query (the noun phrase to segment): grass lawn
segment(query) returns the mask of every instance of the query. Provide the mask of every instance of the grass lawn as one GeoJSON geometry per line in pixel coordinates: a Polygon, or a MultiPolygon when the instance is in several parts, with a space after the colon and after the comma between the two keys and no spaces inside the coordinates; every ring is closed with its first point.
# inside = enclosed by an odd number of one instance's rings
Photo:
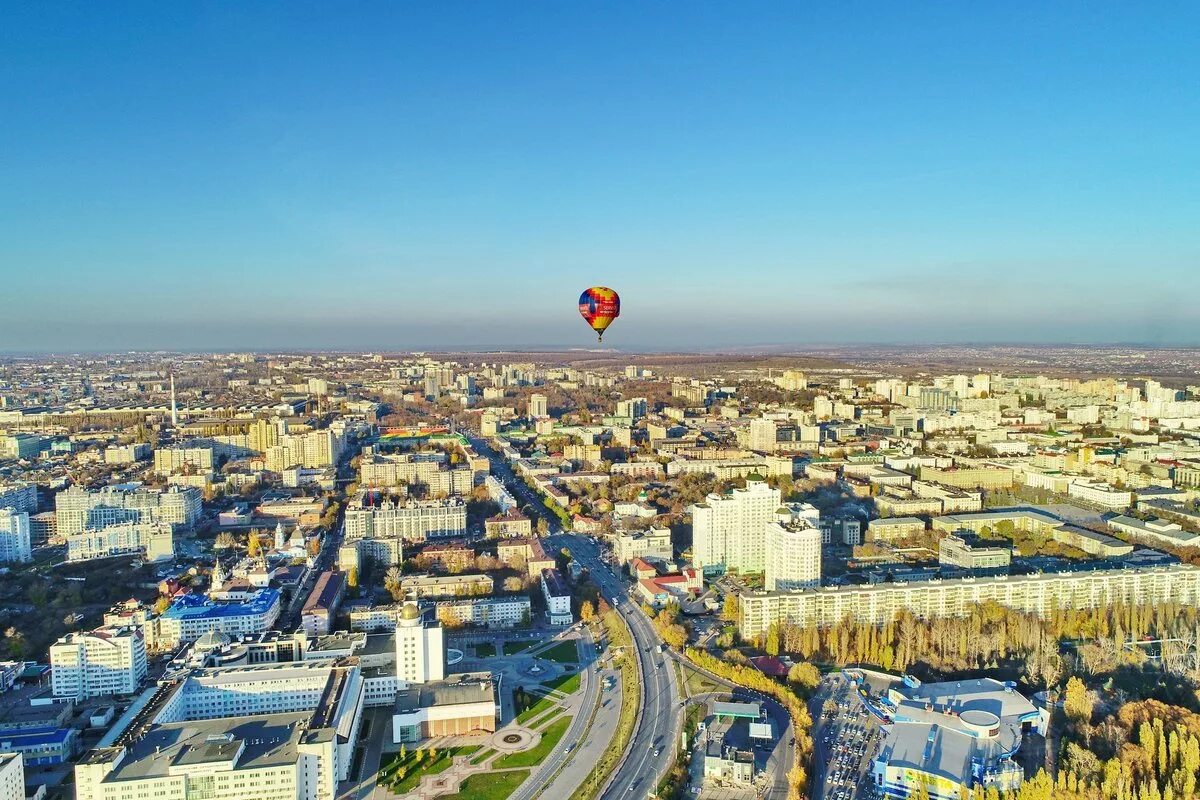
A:
{"type": "Polygon", "coordinates": [[[549,712],[531,721],[527,726],[536,729],[540,727],[551,718],[556,716],[561,712],[561,708],[556,707],[549,712]]]}
{"type": "Polygon", "coordinates": [[[503,653],[507,656],[516,654],[522,652],[537,642],[530,640],[523,640],[521,641],[509,641],[504,643],[503,648],[503,653]]]}
{"type": "Polygon", "coordinates": [[[437,774],[449,768],[455,755],[466,755],[478,751],[479,745],[460,748],[450,748],[437,750],[431,758],[427,750],[423,760],[417,761],[417,750],[409,751],[402,757],[399,753],[391,754],[379,771],[379,781],[397,794],[404,794],[415,789],[424,776],[437,774]]]}
{"type": "Polygon", "coordinates": [[[463,781],[460,791],[456,794],[447,796],[446,800],[506,800],[529,776],[531,770],[523,769],[508,772],[479,774],[471,775],[463,781]]]}
{"type": "MultiPolygon", "coordinates": [[[[523,724],[548,710],[556,704],[554,700],[546,697],[541,697],[531,704],[522,709],[518,708],[517,722],[523,724]]],[[[527,699],[532,699],[532,695],[526,695],[527,699]]]]}
{"type": "Polygon", "coordinates": [[[688,695],[691,696],[702,693],[717,691],[719,687],[702,675],[692,670],[685,670],[687,676],[685,681],[688,695]]]}
{"type": "Polygon", "coordinates": [[[537,745],[529,750],[510,754],[500,757],[493,762],[493,768],[502,769],[508,767],[518,767],[533,766],[539,764],[552,752],[568,729],[573,718],[568,716],[557,720],[543,730],[541,739],[537,745]]]}
{"type": "Polygon", "coordinates": [[[568,695],[572,694],[580,689],[581,681],[581,673],[576,673],[564,675],[549,681],[542,682],[542,685],[552,690],[556,690],[564,694],[568,695]]]}
{"type": "Polygon", "coordinates": [[[550,648],[538,654],[538,657],[560,663],[577,663],[579,660],[578,648],[575,640],[561,642],[550,648]]]}
{"type": "Polygon", "coordinates": [[[496,654],[496,646],[492,643],[482,643],[475,645],[474,649],[476,658],[485,658],[494,657],[496,654]]]}
{"type": "Polygon", "coordinates": [[[564,713],[562,709],[555,709],[555,710],[533,722],[530,726],[536,730],[540,730],[564,713]]]}
{"type": "Polygon", "coordinates": [[[477,765],[481,763],[496,752],[490,748],[480,753],[469,761],[473,765],[477,765]]]}

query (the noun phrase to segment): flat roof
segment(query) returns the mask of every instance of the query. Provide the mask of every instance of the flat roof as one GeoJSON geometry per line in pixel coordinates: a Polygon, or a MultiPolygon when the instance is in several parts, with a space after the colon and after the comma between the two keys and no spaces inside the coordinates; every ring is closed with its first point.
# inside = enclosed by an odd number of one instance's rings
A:
{"type": "Polygon", "coordinates": [[[719,716],[734,717],[751,719],[758,719],[761,715],[761,705],[756,703],[722,702],[714,702],[712,705],[712,715],[719,716]]]}
{"type": "Polygon", "coordinates": [[[128,754],[104,780],[110,782],[168,776],[173,766],[203,763],[232,756],[242,744],[244,748],[236,763],[237,768],[259,768],[295,764],[298,757],[297,746],[306,732],[305,725],[312,717],[312,712],[298,712],[167,723],[150,726],[137,738],[127,743],[128,754]]]}
{"type": "Polygon", "coordinates": [[[494,702],[494,689],[491,673],[465,673],[447,676],[445,680],[413,685],[408,689],[397,692],[396,711],[407,713],[423,708],[471,704],[485,702],[494,702]]]}

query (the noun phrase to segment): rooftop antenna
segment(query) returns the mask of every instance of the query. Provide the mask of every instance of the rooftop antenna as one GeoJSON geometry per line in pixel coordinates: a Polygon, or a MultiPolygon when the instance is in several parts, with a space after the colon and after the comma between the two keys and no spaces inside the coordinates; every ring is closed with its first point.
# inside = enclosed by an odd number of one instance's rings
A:
{"type": "Polygon", "coordinates": [[[170,377],[171,405],[171,410],[172,428],[178,428],[178,417],[176,399],[175,382],[173,372],[170,377]]]}

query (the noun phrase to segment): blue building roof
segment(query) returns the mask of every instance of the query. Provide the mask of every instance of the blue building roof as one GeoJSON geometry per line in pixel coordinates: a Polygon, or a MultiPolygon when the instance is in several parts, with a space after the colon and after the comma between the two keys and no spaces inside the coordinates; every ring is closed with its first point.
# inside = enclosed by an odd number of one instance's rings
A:
{"type": "Polygon", "coordinates": [[[72,729],[68,728],[48,727],[35,727],[11,730],[0,733],[0,747],[6,750],[10,748],[15,750],[50,744],[63,745],[72,734],[72,729]]]}
{"type": "Polygon", "coordinates": [[[259,590],[250,600],[242,602],[221,602],[209,600],[206,595],[194,594],[184,595],[174,602],[168,610],[161,617],[169,619],[192,619],[215,618],[265,614],[273,605],[278,604],[280,594],[278,590],[268,588],[259,590]]]}

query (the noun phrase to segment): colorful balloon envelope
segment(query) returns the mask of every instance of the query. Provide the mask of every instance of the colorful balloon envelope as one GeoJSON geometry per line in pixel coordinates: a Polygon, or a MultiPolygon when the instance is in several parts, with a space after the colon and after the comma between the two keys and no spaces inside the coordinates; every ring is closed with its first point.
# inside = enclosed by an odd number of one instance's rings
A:
{"type": "Polygon", "coordinates": [[[620,299],[617,292],[607,287],[595,286],[585,290],[581,295],[579,301],[579,310],[581,315],[585,320],[598,334],[598,339],[602,341],[603,334],[612,322],[620,315],[620,299]]]}

